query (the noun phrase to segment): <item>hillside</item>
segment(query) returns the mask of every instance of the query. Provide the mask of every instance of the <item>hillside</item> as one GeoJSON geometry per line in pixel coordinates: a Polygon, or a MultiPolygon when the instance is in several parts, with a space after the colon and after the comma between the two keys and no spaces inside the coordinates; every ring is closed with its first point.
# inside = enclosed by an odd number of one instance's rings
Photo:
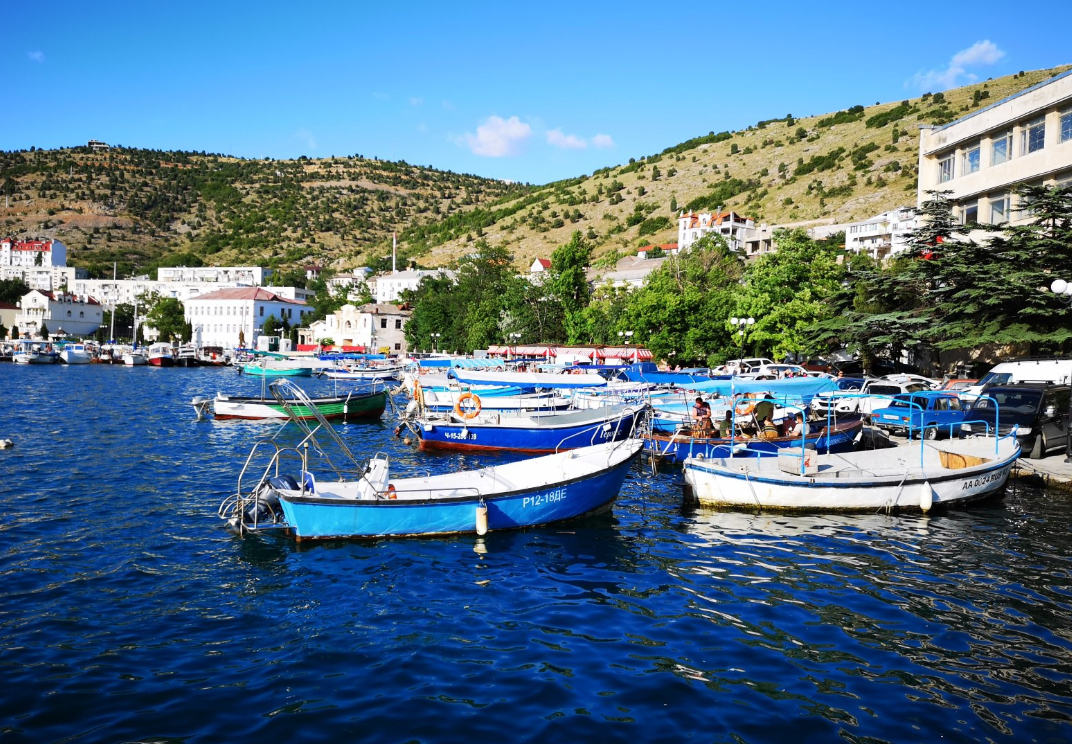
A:
{"type": "Polygon", "coordinates": [[[94,276],[112,276],[112,261],[118,262],[121,274],[148,271],[159,265],[219,265],[254,264],[289,270],[313,262],[342,267],[361,265],[389,253],[391,233],[454,214],[514,193],[524,193],[526,188],[498,181],[357,156],[297,161],[245,160],[203,153],[169,152],[118,148],[95,150],[85,147],[0,153],[0,234],[7,236],[51,236],[69,246],[69,264],[88,268],[94,276]]]}
{"type": "Polygon", "coordinates": [[[535,257],[547,257],[577,229],[586,234],[605,266],[645,244],[677,241],[677,216],[681,209],[711,210],[727,206],[754,218],[757,224],[831,223],[863,219],[892,208],[915,205],[920,124],[945,124],[1068,69],[1064,67],[1023,73],[912,99],[870,106],[856,105],[828,114],[767,120],[738,132],[710,133],[644,158],[567,181],[548,184],[439,223],[410,229],[403,235],[407,248],[429,265],[443,264],[466,252],[470,240],[481,236],[492,244],[509,247],[519,267],[529,266],[535,257]]]}
{"type": "Polygon", "coordinates": [[[108,277],[114,260],[123,274],[176,264],[257,264],[287,271],[314,262],[340,269],[366,264],[384,269],[393,230],[400,233],[400,255],[426,266],[444,265],[470,250],[474,239],[509,249],[519,269],[547,256],[579,229],[590,241],[600,262],[608,265],[644,244],[674,242],[678,210],[732,207],[761,223],[781,224],[852,221],[915,202],[919,124],[944,124],[1066,70],[1067,66],[981,82],[939,94],[869,106],[858,104],[830,114],[772,119],[737,132],[710,133],[646,157],[569,180],[533,187],[357,156],[290,160],[242,160],[221,155],[116,148],[94,151],[86,147],[47,151],[0,152],[0,235],[57,237],[69,246],[69,263],[108,277]]]}

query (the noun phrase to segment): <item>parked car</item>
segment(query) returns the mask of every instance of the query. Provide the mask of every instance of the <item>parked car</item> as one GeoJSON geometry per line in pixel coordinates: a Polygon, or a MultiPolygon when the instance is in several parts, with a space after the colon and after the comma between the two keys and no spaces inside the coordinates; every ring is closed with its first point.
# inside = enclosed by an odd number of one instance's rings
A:
{"type": "Polygon", "coordinates": [[[740,376],[753,379],[770,380],[798,377],[803,377],[821,375],[821,373],[813,373],[799,365],[791,364],[777,364],[761,365],[740,376]]]}
{"type": "Polygon", "coordinates": [[[883,376],[884,379],[896,382],[909,383],[919,383],[924,385],[931,389],[936,390],[941,389],[942,383],[938,380],[920,375],[911,373],[894,373],[883,376]]]}
{"type": "MultiPolygon", "coordinates": [[[[918,370],[906,364],[878,359],[871,364],[870,374],[874,376],[880,376],[899,373],[917,373],[918,370]]],[[[861,359],[834,362],[832,371],[835,375],[840,372],[847,376],[863,376],[865,372],[861,359]]]]}
{"type": "Polygon", "coordinates": [[[724,367],[727,371],[736,374],[741,374],[751,372],[764,365],[771,365],[776,363],[768,358],[744,358],[742,359],[734,359],[727,361],[724,367]]]}
{"type": "Polygon", "coordinates": [[[960,436],[961,425],[965,418],[965,407],[957,394],[939,391],[925,391],[916,393],[896,395],[887,407],[875,408],[871,413],[872,424],[891,433],[900,433],[916,435],[922,428],[924,437],[928,439],[936,439],[941,436],[960,436]]]}
{"type": "Polygon", "coordinates": [[[865,420],[869,420],[873,409],[886,406],[894,395],[917,392],[930,389],[921,383],[904,383],[881,379],[864,379],[859,388],[853,388],[850,384],[841,389],[845,381],[859,378],[841,378],[835,381],[842,391],[820,393],[812,399],[811,406],[816,413],[825,417],[831,410],[838,415],[860,413],[865,420]]]}
{"type": "Polygon", "coordinates": [[[1001,363],[995,366],[974,385],[968,391],[978,395],[985,385],[1003,385],[1029,382],[1039,384],[1072,384],[1072,359],[1038,358],[1024,359],[1001,363]]]}
{"type": "Polygon", "coordinates": [[[1072,386],[1066,385],[1032,384],[1014,385],[991,385],[984,388],[979,398],[972,403],[965,416],[961,431],[970,435],[984,435],[989,431],[994,431],[996,421],[998,434],[1004,436],[1015,430],[1024,455],[1031,459],[1038,459],[1053,451],[1065,450],[1068,440],[1068,411],[1072,386]]]}

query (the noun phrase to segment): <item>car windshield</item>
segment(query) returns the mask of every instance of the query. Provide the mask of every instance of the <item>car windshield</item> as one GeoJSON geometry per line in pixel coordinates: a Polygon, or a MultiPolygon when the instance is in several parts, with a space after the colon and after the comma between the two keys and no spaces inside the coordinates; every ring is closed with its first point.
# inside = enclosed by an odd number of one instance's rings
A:
{"type": "Polygon", "coordinates": [[[1012,377],[1012,373],[989,373],[982,378],[981,378],[977,384],[981,386],[986,385],[999,385],[1009,383],[1012,377]]]}
{"type": "Polygon", "coordinates": [[[897,385],[872,385],[868,392],[875,395],[895,395],[903,392],[902,388],[897,385]]]}
{"type": "Polygon", "coordinates": [[[840,379],[836,381],[836,385],[840,390],[845,391],[860,390],[863,384],[863,380],[859,379],[840,379]]]}
{"type": "Polygon", "coordinates": [[[1014,424],[1032,427],[1042,399],[1042,393],[1037,390],[985,390],[985,396],[974,402],[966,419],[974,421],[978,420],[993,423],[995,415],[994,400],[997,404],[997,409],[1000,413],[1000,422],[1002,426],[1014,424]]]}
{"type": "Polygon", "coordinates": [[[894,408],[907,408],[912,407],[918,410],[926,410],[928,407],[928,399],[920,396],[897,396],[892,402],[889,407],[894,408]]]}

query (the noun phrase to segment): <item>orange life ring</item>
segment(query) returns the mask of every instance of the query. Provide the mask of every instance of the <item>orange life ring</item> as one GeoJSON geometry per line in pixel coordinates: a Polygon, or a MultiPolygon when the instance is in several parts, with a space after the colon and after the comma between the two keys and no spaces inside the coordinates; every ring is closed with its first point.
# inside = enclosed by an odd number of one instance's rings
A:
{"type": "Polygon", "coordinates": [[[476,417],[480,413],[482,406],[479,396],[471,392],[466,392],[460,396],[454,408],[454,413],[458,416],[465,420],[470,420],[476,417]],[[474,407],[463,411],[462,404],[471,400],[474,407]]]}
{"type": "Polygon", "coordinates": [[[751,394],[745,394],[735,406],[735,411],[738,416],[748,416],[753,412],[755,404],[750,400],[751,394]]]}
{"type": "Polygon", "coordinates": [[[414,379],[413,395],[413,399],[417,401],[420,406],[424,407],[425,403],[422,386],[419,380],[414,379]]]}

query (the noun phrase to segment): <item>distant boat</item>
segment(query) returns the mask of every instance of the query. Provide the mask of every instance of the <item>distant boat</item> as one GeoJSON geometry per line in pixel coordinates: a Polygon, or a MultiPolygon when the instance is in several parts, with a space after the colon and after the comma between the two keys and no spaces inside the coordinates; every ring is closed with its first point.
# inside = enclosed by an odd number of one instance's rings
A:
{"type": "Polygon", "coordinates": [[[71,365],[84,364],[92,363],[93,357],[92,349],[86,343],[67,343],[59,352],[59,358],[63,363],[71,365]]]}
{"type": "Polygon", "coordinates": [[[174,357],[174,366],[186,368],[201,366],[196,347],[189,345],[185,345],[180,347],[174,357]]]}
{"type": "Polygon", "coordinates": [[[16,339],[12,360],[15,364],[51,364],[57,361],[58,355],[51,343],[47,341],[27,339],[16,339]]]}
{"type": "Polygon", "coordinates": [[[367,381],[376,380],[400,380],[406,365],[398,364],[381,364],[373,363],[365,365],[337,365],[319,370],[317,374],[331,379],[346,380],[363,380],[367,381]]]}
{"type": "Polygon", "coordinates": [[[265,377],[308,377],[312,375],[312,368],[290,360],[262,357],[241,365],[239,369],[241,373],[252,376],[265,377]]]}
{"type": "Polygon", "coordinates": [[[173,349],[170,343],[159,342],[153,344],[148,347],[147,356],[147,360],[150,365],[160,367],[172,367],[175,363],[173,349]]]}
{"type": "MultiPolygon", "coordinates": [[[[316,419],[312,406],[326,419],[338,419],[344,421],[359,419],[378,419],[385,410],[387,403],[387,392],[382,388],[378,390],[355,390],[345,395],[311,398],[302,400],[280,401],[272,397],[235,397],[219,393],[211,402],[216,420],[240,419],[249,420],[284,420],[288,418],[287,406],[291,406],[294,415],[304,420],[316,419]]],[[[201,416],[200,408],[205,402],[205,398],[195,398],[192,403],[201,416]]]]}
{"type": "Polygon", "coordinates": [[[144,350],[135,348],[125,350],[122,356],[123,364],[127,366],[143,366],[148,364],[148,360],[144,350]]]}
{"type": "Polygon", "coordinates": [[[921,441],[920,447],[900,447],[826,455],[804,448],[782,448],[775,457],[690,457],[684,461],[684,476],[689,494],[702,505],[767,510],[867,511],[928,511],[935,507],[959,505],[986,498],[1003,488],[1021,449],[1015,436],[921,441]]]}

